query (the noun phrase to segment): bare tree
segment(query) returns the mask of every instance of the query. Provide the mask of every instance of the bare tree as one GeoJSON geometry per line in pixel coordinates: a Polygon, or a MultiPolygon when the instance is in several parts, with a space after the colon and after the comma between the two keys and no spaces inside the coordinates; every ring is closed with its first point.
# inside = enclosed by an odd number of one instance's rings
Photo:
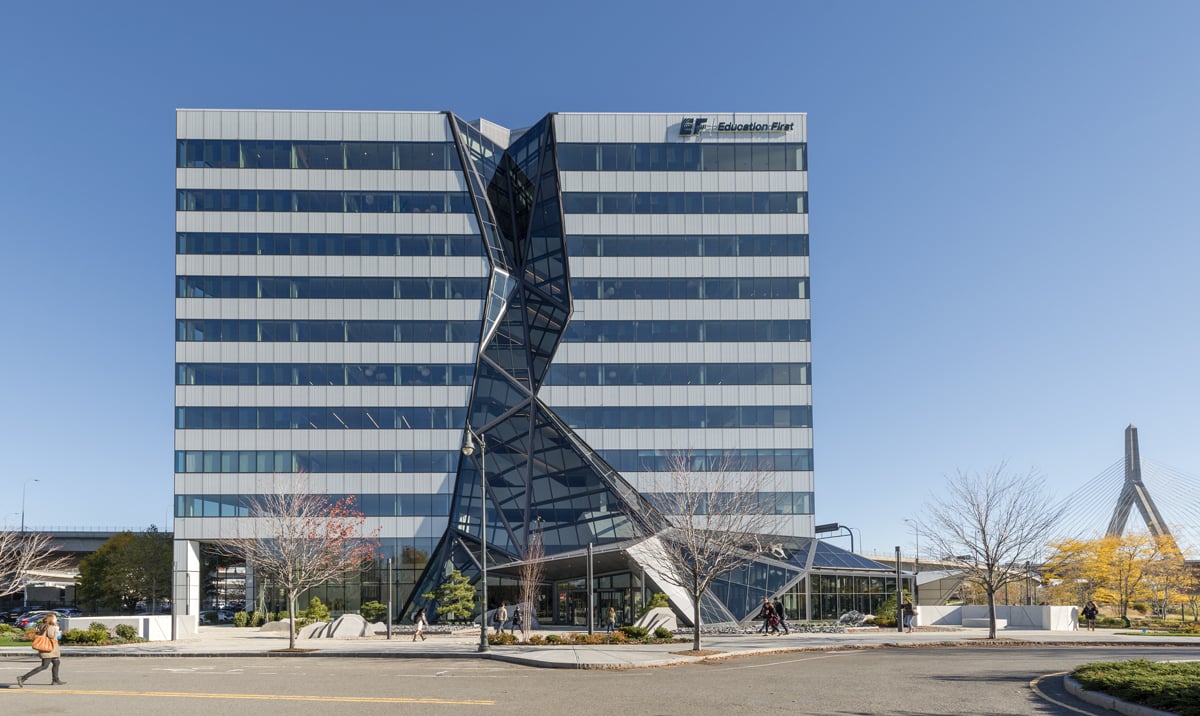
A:
{"type": "Polygon", "coordinates": [[[365,536],[362,532],[366,517],[354,509],[352,496],[332,503],[326,495],[314,494],[302,479],[290,481],[286,492],[262,495],[250,503],[249,538],[221,543],[218,548],[226,554],[243,560],[259,574],[283,589],[286,595],[290,622],[288,648],[295,648],[297,600],[304,591],[323,583],[343,581],[348,572],[362,568],[374,558],[377,549],[376,532],[365,536]]]}
{"type": "Polygon", "coordinates": [[[56,549],[52,544],[51,534],[37,532],[18,532],[5,529],[0,532],[0,596],[11,594],[22,590],[33,574],[65,569],[69,564],[69,558],[56,553],[56,549]]]}
{"type": "Polygon", "coordinates": [[[1008,584],[1023,579],[1022,565],[1027,561],[1035,562],[1065,511],[1065,506],[1053,506],[1045,490],[1043,479],[1033,471],[1023,474],[1009,473],[1004,462],[984,473],[968,473],[961,470],[946,479],[944,490],[934,498],[921,523],[923,532],[929,535],[932,552],[962,570],[966,580],[979,586],[985,592],[989,613],[989,638],[996,638],[996,593],[1008,584]]]}
{"type": "Polygon", "coordinates": [[[537,604],[545,571],[545,551],[540,518],[535,523],[536,528],[529,532],[522,556],[523,561],[519,568],[520,589],[519,594],[519,606],[527,610],[521,624],[523,641],[528,639],[536,613],[537,604]]]}
{"type": "MultiPolygon", "coordinates": [[[[769,551],[768,536],[774,524],[774,506],[763,499],[767,476],[758,471],[740,471],[728,455],[703,465],[696,461],[705,459],[684,453],[668,455],[669,489],[654,495],[656,506],[671,521],[671,526],[659,533],[661,578],[671,584],[687,591],[692,600],[693,650],[701,650],[700,600],[716,579],[754,561],[760,555],[769,551]]],[[[647,516],[630,510],[630,518],[644,526],[650,526],[647,516]]]]}

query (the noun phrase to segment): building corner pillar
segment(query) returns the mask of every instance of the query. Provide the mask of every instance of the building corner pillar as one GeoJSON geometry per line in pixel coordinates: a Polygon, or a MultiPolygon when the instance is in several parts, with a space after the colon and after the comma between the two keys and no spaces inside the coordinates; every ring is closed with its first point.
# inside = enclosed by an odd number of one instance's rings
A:
{"type": "Polygon", "coordinates": [[[176,539],[174,543],[172,589],[172,640],[193,638],[198,635],[201,587],[200,582],[200,558],[198,541],[176,539]]]}

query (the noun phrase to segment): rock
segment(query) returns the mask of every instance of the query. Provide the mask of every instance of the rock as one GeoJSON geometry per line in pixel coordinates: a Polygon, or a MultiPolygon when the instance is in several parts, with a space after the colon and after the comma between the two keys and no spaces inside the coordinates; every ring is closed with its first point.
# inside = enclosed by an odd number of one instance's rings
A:
{"type": "Polygon", "coordinates": [[[645,628],[652,633],[659,628],[665,628],[671,631],[676,631],[678,628],[676,616],[671,608],[663,607],[659,607],[650,610],[635,623],[636,626],[645,628]]]}
{"type": "Polygon", "coordinates": [[[318,638],[322,638],[329,625],[327,622],[316,622],[301,628],[298,637],[302,639],[318,638]]]}
{"type": "Polygon", "coordinates": [[[345,614],[330,624],[325,636],[329,638],[356,638],[374,634],[374,628],[359,614],[345,614]]]}
{"type": "Polygon", "coordinates": [[[288,618],[283,620],[267,622],[260,627],[260,631],[269,632],[287,632],[291,627],[291,622],[288,618]]]}

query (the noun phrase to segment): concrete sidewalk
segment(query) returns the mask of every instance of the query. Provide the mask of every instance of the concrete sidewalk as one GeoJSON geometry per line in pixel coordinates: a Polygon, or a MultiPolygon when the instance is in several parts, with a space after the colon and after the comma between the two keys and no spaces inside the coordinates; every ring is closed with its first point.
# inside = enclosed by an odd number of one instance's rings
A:
{"type": "MultiPolygon", "coordinates": [[[[1181,658],[1200,658],[1200,638],[1143,636],[1108,630],[1072,632],[1008,629],[999,631],[996,643],[987,641],[987,629],[919,629],[912,635],[891,630],[854,631],[841,634],[793,632],[785,637],[744,634],[705,635],[701,644],[706,651],[716,653],[705,656],[687,655],[692,643],[629,645],[492,646],[489,652],[478,653],[478,632],[461,631],[452,635],[436,633],[423,642],[412,642],[412,634],[395,634],[391,640],[381,637],[350,639],[298,639],[296,647],[312,651],[281,653],[289,645],[285,634],[224,626],[201,626],[198,639],[98,647],[63,647],[64,657],[99,656],[151,656],[164,657],[329,656],[372,658],[485,658],[546,668],[621,669],[667,666],[740,656],[813,650],[926,646],[1028,646],[1051,645],[1094,646],[1178,646],[1186,649],[1181,658]]],[[[29,647],[0,647],[0,658],[35,657],[29,647]]],[[[571,633],[542,630],[537,634],[571,633]]]]}

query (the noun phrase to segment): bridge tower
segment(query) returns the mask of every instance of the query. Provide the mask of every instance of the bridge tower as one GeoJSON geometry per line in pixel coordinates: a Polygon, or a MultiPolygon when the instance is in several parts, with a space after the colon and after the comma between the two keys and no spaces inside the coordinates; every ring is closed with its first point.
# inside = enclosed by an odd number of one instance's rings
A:
{"type": "Polygon", "coordinates": [[[1136,505],[1153,537],[1171,536],[1170,531],[1142,480],[1142,475],[1137,430],[1131,423],[1125,430],[1125,480],[1106,532],[1107,536],[1119,536],[1123,534],[1132,506],[1136,505]]]}

